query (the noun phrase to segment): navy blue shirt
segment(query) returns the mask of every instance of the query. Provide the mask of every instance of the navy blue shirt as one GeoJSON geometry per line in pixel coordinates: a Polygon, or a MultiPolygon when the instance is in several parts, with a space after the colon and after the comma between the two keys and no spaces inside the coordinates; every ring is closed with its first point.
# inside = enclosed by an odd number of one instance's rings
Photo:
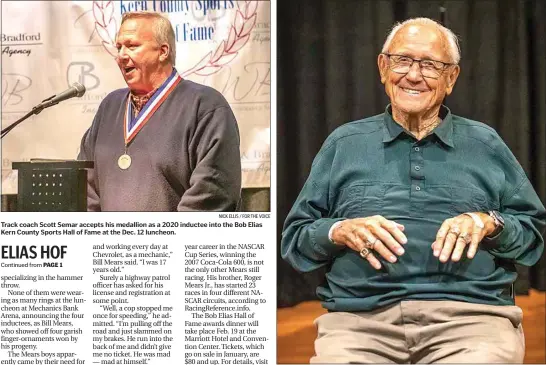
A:
{"type": "Polygon", "coordinates": [[[368,311],[404,300],[451,300],[496,305],[514,305],[509,289],[517,276],[514,264],[533,265],[541,256],[544,244],[542,235],[546,227],[546,211],[519,163],[497,133],[487,125],[451,114],[448,108],[442,106],[440,115],[442,122],[426,137],[419,141],[393,120],[388,107],[386,113],[346,124],[337,129],[328,137],[314,161],[309,177],[286,219],[283,232],[281,248],[283,258],[299,271],[306,272],[327,265],[326,283],[316,290],[325,308],[336,311],[368,311]],[[408,243],[404,246],[405,252],[394,264],[375,254],[383,266],[379,271],[375,269],[355,251],[332,243],[328,237],[329,228],[338,220],[379,215],[404,225],[408,243]],[[431,245],[443,221],[466,212],[485,212],[498,209],[505,221],[505,229],[491,241],[481,243],[475,257],[469,260],[465,253],[459,262],[442,263],[433,254],[431,245]]]}

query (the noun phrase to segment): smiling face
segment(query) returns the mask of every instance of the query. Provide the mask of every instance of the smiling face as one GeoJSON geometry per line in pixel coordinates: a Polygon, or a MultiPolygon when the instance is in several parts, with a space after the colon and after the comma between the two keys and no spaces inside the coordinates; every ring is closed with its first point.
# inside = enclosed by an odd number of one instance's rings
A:
{"type": "Polygon", "coordinates": [[[129,88],[136,94],[144,94],[149,92],[161,84],[166,60],[168,55],[169,48],[168,44],[158,44],[155,38],[152,28],[154,20],[146,18],[135,18],[124,21],[119,30],[116,41],[118,53],[116,60],[124,78],[129,88]]]}
{"type": "MultiPolygon", "coordinates": [[[[438,79],[426,78],[422,76],[418,62],[414,62],[407,74],[395,73],[391,68],[391,59],[381,53],[378,58],[378,64],[382,82],[385,86],[385,90],[391,101],[393,114],[401,115],[405,118],[413,117],[426,118],[438,113],[441,104],[446,95],[451,93],[460,71],[459,65],[448,66],[441,74],[438,79]]],[[[391,54],[408,56],[414,59],[425,59],[441,61],[445,63],[451,62],[447,49],[447,41],[441,32],[434,26],[411,24],[403,27],[396,33],[387,53],[391,54]]]]}

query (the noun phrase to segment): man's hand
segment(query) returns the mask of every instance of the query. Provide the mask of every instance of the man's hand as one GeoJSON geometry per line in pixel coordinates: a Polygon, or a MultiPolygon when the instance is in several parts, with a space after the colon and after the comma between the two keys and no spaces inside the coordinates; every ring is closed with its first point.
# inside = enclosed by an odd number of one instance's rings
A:
{"type": "Polygon", "coordinates": [[[393,253],[400,255],[404,254],[404,250],[400,244],[405,244],[407,239],[403,232],[404,226],[393,221],[388,220],[381,216],[377,215],[372,217],[349,219],[344,221],[337,226],[332,233],[332,240],[337,245],[344,245],[359,253],[368,260],[375,269],[381,269],[381,264],[371,252],[366,254],[361,253],[363,249],[373,250],[389,261],[394,263],[397,259],[393,253]]]}
{"type": "Polygon", "coordinates": [[[467,258],[472,259],[478,250],[478,246],[485,236],[488,236],[495,231],[495,225],[493,220],[487,213],[478,212],[469,214],[462,214],[456,217],[445,220],[438,231],[435,242],[433,242],[432,247],[434,256],[440,257],[440,261],[444,263],[448,261],[449,257],[455,262],[459,261],[462,256],[464,250],[468,245],[467,258]],[[480,218],[484,225],[482,229],[472,217],[473,214],[480,218]]]}

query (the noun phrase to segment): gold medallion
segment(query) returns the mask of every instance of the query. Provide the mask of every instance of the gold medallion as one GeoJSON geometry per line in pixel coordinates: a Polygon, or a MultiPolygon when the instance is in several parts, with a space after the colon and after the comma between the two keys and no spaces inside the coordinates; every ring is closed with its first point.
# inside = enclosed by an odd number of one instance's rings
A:
{"type": "Polygon", "coordinates": [[[131,164],[131,158],[128,154],[124,154],[120,156],[118,160],[118,165],[120,169],[125,170],[129,168],[131,164]]]}

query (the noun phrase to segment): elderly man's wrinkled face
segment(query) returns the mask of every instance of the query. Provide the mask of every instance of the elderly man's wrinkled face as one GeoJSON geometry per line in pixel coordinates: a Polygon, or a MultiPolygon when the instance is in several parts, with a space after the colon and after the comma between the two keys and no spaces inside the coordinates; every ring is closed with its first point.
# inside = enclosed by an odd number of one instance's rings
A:
{"type": "Polygon", "coordinates": [[[122,25],[118,33],[116,43],[118,51],[118,56],[116,60],[123,76],[129,88],[133,91],[142,93],[146,93],[154,89],[154,78],[161,66],[161,62],[165,61],[168,50],[168,45],[159,45],[156,40],[152,31],[153,19],[138,18],[136,19],[128,19],[122,25]]]}
{"type": "Polygon", "coordinates": [[[448,66],[435,73],[436,67],[443,64],[423,62],[427,70],[421,70],[418,62],[414,62],[409,69],[399,66],[412,63],[410,59],[441,61],[445,63],[451,63],[447,50],[447,42],[439,31],[433,27],[420,25],[410,25],[404,27],[397,32],[388,50],[388,54],[398,56],[391,56],[379,55],[378,62],[382,82],[390,99],[394,111],[407,115],[417,115],[426,116],[429,112],[433,112],[438,109],[445,96],[450,94],[452,90],[460,70],[456,65],[448,66]]]}

